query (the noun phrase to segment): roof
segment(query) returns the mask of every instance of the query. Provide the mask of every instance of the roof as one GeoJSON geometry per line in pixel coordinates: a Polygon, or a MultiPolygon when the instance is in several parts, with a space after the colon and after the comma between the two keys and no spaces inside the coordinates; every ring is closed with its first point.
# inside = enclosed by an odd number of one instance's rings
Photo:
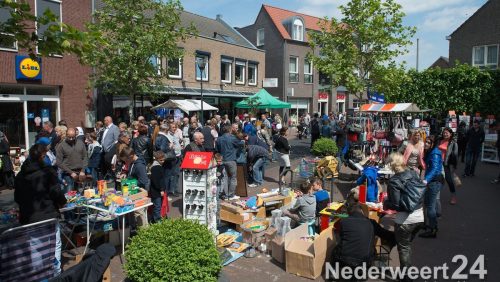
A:
{"type": "Polygon", "coordinates": [[[449,35],[451,36],[457,32],[459,30],[474,17],[479,14],[480,11],[486,8],[487,5],[491,4],[496,0],[489,0],[484,4],[475,12],[466,20],[456,29],[449,35]]]}
{"type": "Polygon", "coordinates": [[[444,68],[449,68],[449,59],[446,57],[441,56],[428,68],[433,68],[437,67],[444,68]]]}
{"type": "Polygon", "coordinates": [[[234,44],[253,49],[258,49],[253,45],[247,40],[238,32],[234,29],[228,25],[219,17],[217,19],[213,19],[195,14],[190,12],[185,11],[181,11],[180,17],[181,19],[181,25],[187,27],[192,23],[196,27],[199,36],[206,37],[232,44],[234,44]]]}
{"type": "Polygon", "coordinates": [[[317,22],[323,19],[316,17],[284,9],[267,5],[263,5],[263,9],[265,10],[280,33],[284,39],[292,39],[282,22],[286,19],[295,16],[301,16],[304,20],[305,28],[311,30],[321,31],[321,29],[317,22]]]}

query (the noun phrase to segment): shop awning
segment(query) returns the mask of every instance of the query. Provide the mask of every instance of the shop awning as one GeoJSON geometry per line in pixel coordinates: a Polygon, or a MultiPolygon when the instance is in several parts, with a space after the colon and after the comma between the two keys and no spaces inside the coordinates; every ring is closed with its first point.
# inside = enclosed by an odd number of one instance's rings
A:
{"type": "Polygon", "coordinates": [[[424,112],[427,110],[421,110],[416,104],[410,103],[389,103],[385,104],[381,103],[377,103],[373,104],[366,104],[362,105],[359,109],[359,111],[364,112],[424,112]]]}
{"type": "MultiPolygon", "coordinates": [[[[231,90],[209,89],[203,88],[203,95],[209,97],[222,97],[243,98],[247,98],[255,94],[252,92],[250,92],[231,90]]],[[[196,96],[201,96],[201,88],[177,87],[166,86],[160,93],[165,94],[175,95],[196,96]]]]}
{"type": "Polygon", "coordinates": [[[265,89],[262,89],[254,95],[249,98],[239,102],[236,104],[236,108],[243,108],[248,109],[252,108],[261,109],[274,109],[291,108],[291,104],[282,101],[268,93],[265,89]],[[252,106],[252,102],[254,103],[252,106]]]}
{"type": "MultiPolygon", "coordinates": [[[[187,99],[183,100],[169,100],[159,105],[152,107],[152,109],[164,108],[171,109],[175,109],[177,108],[189,114],[191,112],[201,111],[201,101],[199,100],[187,99]]],[[[218,108],[214,107],[210,105],[205,102],[203,102],[203,111],[218,111],[218,108]]]]}
{"type": "MultiPolygon", "coordinates": [[[[130,105],[130,98],[126,97],[122,97],[117,96],[113,97],[113,108],[128,108],[130,105]]],[[[151,107],[153,106],[151,102],[150,101],[146,99],[142,102],[142,100],[137,100],[136,98],[135,106],[138,107],[151,107]]]]}

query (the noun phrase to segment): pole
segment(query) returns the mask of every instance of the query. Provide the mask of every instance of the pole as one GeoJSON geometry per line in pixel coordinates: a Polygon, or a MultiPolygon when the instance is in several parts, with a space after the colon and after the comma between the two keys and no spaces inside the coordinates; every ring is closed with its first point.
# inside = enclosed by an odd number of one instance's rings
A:
{"type": "Polygon", "coordinates": [[[417,38],[417,45],[416,60],[416,70],[418,73],[419,67],[419,38],[417,38]]]}
{"type": "Polygon", "coordinates": [[[200,83],[201,87],[200,86],[201,94],[201,110],[200,121],[202,126],[204,126],[204,111],[203,106],[204,102],[203,89],[203,69],[200,69],[201,77],[200,83]]]}

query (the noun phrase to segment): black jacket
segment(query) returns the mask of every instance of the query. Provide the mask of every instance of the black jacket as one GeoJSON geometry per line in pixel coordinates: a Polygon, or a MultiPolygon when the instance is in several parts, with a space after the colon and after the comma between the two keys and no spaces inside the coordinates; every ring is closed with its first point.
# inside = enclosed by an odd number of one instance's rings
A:
{"type": "Polygon", "coordinates": [[[136,156],[139,158],[131,164],[129,170],[128,176],[134,178],[138,179],[138,186],[145,189],[149,191],[150,187],[150,181],[147,172],[146,162],[142,156],[136,156]]]}
{"type": "Polygon", "coordinates": [[[384,209],[390,209],[398,211],[411,212],[422,207],[424,198],[423,197],[425,190],[425,185],[421,182],[419,177],[414,170],[408,169],[402,172],[397,173],[389,179],[388,186],[388,197],[384,203],[384,209]],[[408,210],[408,207],[413,207],[413,210],[408,210]],[[411,186],[416,189],[407,189],[411,186]],[[405,183],[411,183],[406,186],[405,183]]]}
{"type": "Polygon", "coordinates": [[[27,159],[24,163],[15,179],[15,184],[14,199],[19,206],[20,222],[22,224],[32,223],[48,219],[59,217],[59,208],[66,204],[66,199],[58,181],[57,172],[51,167],[38,162],[27,159]]]}
{"type": "Polygon", "coordinates": [[[342,262],[348,265],[354,266],[362,264],[363,262],[370,263],[374,253],[375,234],[374,227],[369,219],[361,213],[355,212],[348,217],[340,221],[339,228],[340,241],[333,254],[335,260],[342,262]]]}
{"type": "Polygon", "coordinates": [[[471,128],[467,133],[467,150],[475,151],[479,151],[481,150],[481,146],[485,139],[485,134],[484,130],[480,127],[477,131],[473,128],[471,128]]]}
{"type": "Polygon", "coordinates": [[[133,139],[131,143],[131,147],[137,155],[139,155],[143,157],[147,164],[151,163],[152,159],[153,149],[151,138],[150,138],[145,135],[141,135],[133,139]]]}
{"type": "Polygon", "coordinates": [[[265,158],[269,159],[269,151],[262,147],[258,145],[248,145],[247,148],[247,153],[248,151],[247,158],[247,163],[252,164],[260,158],[265,158]]]}
{"type": "Polygon", "coordinates": [[[156,161],[154,161],[152,166],[151,167],[151,180],[150,189],[149,193],[151,198],[154,199],[161,197],[161,192],[166,190],[165,189],[164,172],[164,168],[156,161]]]}
{"type": "Polygon", "coordinates": [[[290,146],[287,139],[283,136],[280,136],[276,138],[275,145],[275,149],[279,152],[283,154],[289,154],[290,152],[291,147],[290,146]]]}
{"type": "Polygon", "coordinates": [[[211,152],[215,151],[215,140],[211,132],[212,130],[212,128],[208,126],[206,126],[201,129],[201,133],[203,134],[204,138],[204,146],[206,151],[210,151],[211,152]]]}

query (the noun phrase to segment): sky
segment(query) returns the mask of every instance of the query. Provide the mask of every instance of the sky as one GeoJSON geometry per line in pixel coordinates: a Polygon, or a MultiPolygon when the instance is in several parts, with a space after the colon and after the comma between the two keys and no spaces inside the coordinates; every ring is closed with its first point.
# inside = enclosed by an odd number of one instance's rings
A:
{"type": "MultiPolygon", "coordinates": [[[[406,62],[406,68],[415,68],[417,50],[416,45],[417,37],[419,41],[419,70],[425,69],[441,56],[448,57],[448,42],[446,38],[488,0],[395,0],[402,6],[405,13],[404,24],[408,26],[414,26],[418,29],[413,39],[413,45],[408,47],[409,53],[397,58],[397,62],[406,62]]],[[[348,2],[348,0],[271,0],[264,1],[253,0],[180,0],[185,10],[197,14],[211,18],[215,18],[217,14],[221,14],[227,23],[235,27],[241,27],[253,24],[260,9],[263,4],[269,5],[310,15],[320,17],[326,16],[340,18],[341,14],[337,7],[348,2]]]]}

